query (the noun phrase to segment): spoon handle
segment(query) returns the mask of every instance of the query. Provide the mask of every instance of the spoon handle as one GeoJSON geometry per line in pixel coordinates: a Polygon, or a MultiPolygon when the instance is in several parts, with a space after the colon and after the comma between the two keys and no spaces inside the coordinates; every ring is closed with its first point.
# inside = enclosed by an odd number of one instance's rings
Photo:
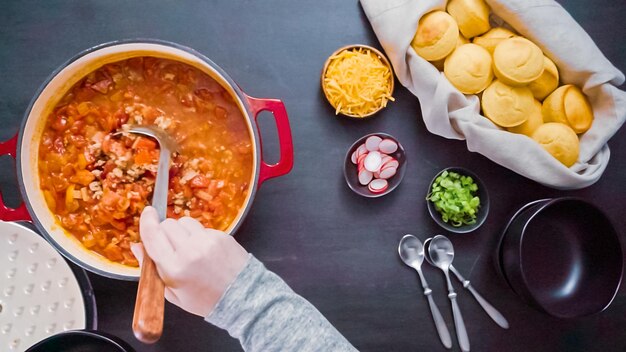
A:
{"type": "Polygon", "coordinates": [[[457,337],[462,351],[466,352],[470,351],[470,345],[469,340],[463,318],[459,307],[456,298],[456,293],[452,290],[449,295],[452,307],[453,314],[455,325],[457,337]]]}
{"type": "MultiPolygon", "coordinates": [[[[133,318],[132,327],[135,337],[142,342],[149,344],[154,343],[160,339],[163,330],[164,310],[164,292],[165,286],[158,273],[155,263],[145,251],[141,269],[141,273],[137,293],[133,318]]],[[[152,204],[156,210],[160,221],[165,220],[167,208],[167,196],[169,176],[170,151],[164,146],[160,153],[159,161],[152,204]]]]}
{"type": "Polygon", "coordinates": [[[494,307],[481,296],[474,288],[470,283],[470,281],[465,279],[455,268],[451,266],[450,268],[453,273],[459,280],[468,291],[470,291],[479,304],[484,310],[492,319],[495,322],[501,327],[505,329],[509,329],[509,324],[506,318],[494,307]]]}
{"type": "Polygon", "coordinates": [[[157,272],[155,264],[150,257],[146,253],[142,263],[140,279],[137,294],[132,324],[132,328],[135,336],[138,340],[144,343],[149,344],[155,343],[161,337],[163,328],[164,304],[164,285],[157,272]]]}
{"type": "Polygon", "coordinates": [[[431,312],[438,334],[443,345],[448,349],[450,349],[452,345],[451,337],[450,333],[442,316],[439,310],[432,297],[432,291],[429,287],[420,269],[418,271],[424,292],[423,292],[426,297],[428,301],[431,312]]]}
{"type": "Polygon", "coordinates": [[[451,302],[455,326],[457,337],[462,351],[465,352],[470,351],[470,345],[469,340],[463,318],[459,307],[457,301],[457,295],[451,283],[450,278],[449,271],[449,267],[441,268],[444,272],[447,284],[449,294],[448,295],[451,302]]]}
{"type": "Polygon", "coordinates": [[[446,348],[450,349],[452,345],[451,336],[449,331],[444,320],[431,295],[432,291],[429,293],[425,294],[427,298],[430,308],[436,327],[438,334],[442,343],[446,348]]]}

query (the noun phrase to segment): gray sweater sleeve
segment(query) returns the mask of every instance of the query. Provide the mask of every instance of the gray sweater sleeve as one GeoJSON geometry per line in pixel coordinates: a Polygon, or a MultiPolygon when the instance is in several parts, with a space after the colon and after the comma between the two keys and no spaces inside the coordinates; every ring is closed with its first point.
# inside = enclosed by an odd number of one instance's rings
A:
{"type": "Polygon", "coordinates": [[[214,309],[204,320],[228,331],[231,336],[238,339],[245,351],[279,351],[283,352],[294,351],[302,352],[313,351],[357,351],[354,347],[331,325],[317,309],[306,300],[294,292],[280,277],[268,270],[251,254],[247,264],[224,294],[214,309]]]}

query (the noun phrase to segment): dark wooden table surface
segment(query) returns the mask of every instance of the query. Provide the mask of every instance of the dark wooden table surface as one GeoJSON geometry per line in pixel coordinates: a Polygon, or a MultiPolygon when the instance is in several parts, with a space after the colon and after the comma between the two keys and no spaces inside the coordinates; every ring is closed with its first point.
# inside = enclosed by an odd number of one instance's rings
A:
{"type": "MultiPolygon", "coordinates": [[[[241,244],[287,281],[293,289],[312,302],[360,351],[443,351],[415,273],[404,267],[397,256],[396,245],[404,233],[413,233],[422,239],[442,231],[427,215],[424,198],[430,178],[442,168],[456,164],[473,170],[486,182],[491,198],[491,212],[484,226],[472,234],[450,236],[457,251],[455,265],[510,320],[511,328],[506,332],[495,325],[465,290],[458,296],[474,351],[620,351],[626,350],[626,289],[622,289],[612,305],[604,313],[577,320],[558,320],[525,305],[496,274],[492,260],[495,243],[503,225],[519,206],[536,199],[574,194],[599,204],[611,217],[626,243],[626,129],[622,129],[610,142],[612,160],[600,182],[586,189],[572,192],[557,191],[539,185],[466,150],[464,142],[447,140],[428,133],[421,119],[419,101],[400,85],[395,92],[396,102],[370,121],[352,121],[335,117],[319,88],[319,72],[327,56],[340,46],[353,43],[379,45],[357,0],[326,1],[50,1],[2,1],[0,12],[0,139],[9,139],[16,131],[29,101],[43,80],[59,65],[78,52],[93,45],[124,38],[158,38],[193,47],[220,65],[251,95],[278,98],[285,102],[291,121],[296,157],[294,169],[288,176],[269,181],[259,191],[251,212],[236,236],[241,244]],[[380,130],[396,136],[405,146],[409,161],[406,177],[397,191],[381,199],[364,199],[352,193],[344,183],[341,169],[346,148],[359,136],[380,130]]],[[[227,334],[168,303],[163,337],[156,345],[144,346],[134,340],[130,327],[137,284],[90,275],[96,294],[100,329],[121,336],[141,351],[238,351],[240,345],[227,334]]],[[[562,3],[596,41],[607,57],[620,69],[626,69],[626,1],[580,0],[562,3]]],[[[453,325],[442,274],[429,267],[424,271],[433,288],[435,298],[451,331],[453,325]]],[[[0,158],[0,183],[10,205],[19,203],[11,159],[0,158]]],[[[270,117],[264,115],[262,124],[268,155],[276,155],[277,144],[270,117]]]]}

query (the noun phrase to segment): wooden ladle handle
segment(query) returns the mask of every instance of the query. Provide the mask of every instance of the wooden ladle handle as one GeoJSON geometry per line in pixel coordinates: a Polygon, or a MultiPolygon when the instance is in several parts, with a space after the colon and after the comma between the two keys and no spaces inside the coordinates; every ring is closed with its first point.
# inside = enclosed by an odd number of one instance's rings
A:
{"type": "Polygon", "coordinates": [[[149,344],[155,343],[161,337],[163,329],[164,309],[164,284],[162,280],[159,276],[154,262],[145,251],[142,265],[137,294],[133,319],[132,328],[135,336],[139,341],[149,344]]]}

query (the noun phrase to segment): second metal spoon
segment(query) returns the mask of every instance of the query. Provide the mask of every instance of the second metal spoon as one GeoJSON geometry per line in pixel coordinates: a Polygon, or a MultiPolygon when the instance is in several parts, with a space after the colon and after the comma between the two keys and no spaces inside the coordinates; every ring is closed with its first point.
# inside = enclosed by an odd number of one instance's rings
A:
{"type": "MultiPolygon", "coordinates": [[[[463,285],[463,287],[469,291],[474,297],[483,309],[492,319],[496,323],[501,327],[505,329],[509,329],[509,324],[506,318],[494,307],[481,296],[474,288],[471,284],[469,280],[466,280],[452,264],[449,265],[450,270],[457,278],[463,285]]],[[[424,246],[426,254],[425,258],[428,263],[434,266],[429,254],[428,253],[428,249],[430,245],[432,238],[429,238],[424,241],[424,246]]]]}
{"type": "Polygon", "coordinates": [[[449,293],[448,296],[451,302],[457,337],[462,351],[470,351],[470,344],[466,329],[459,306],[456,299],[456,295],[449,276],[449,269],[454,257],[454,250],[452,244],[449,239],[444,236],[438,235],[431,240],[428,250],[429,255],[434,265],[442,270],[445,275],[449,293]]]}

